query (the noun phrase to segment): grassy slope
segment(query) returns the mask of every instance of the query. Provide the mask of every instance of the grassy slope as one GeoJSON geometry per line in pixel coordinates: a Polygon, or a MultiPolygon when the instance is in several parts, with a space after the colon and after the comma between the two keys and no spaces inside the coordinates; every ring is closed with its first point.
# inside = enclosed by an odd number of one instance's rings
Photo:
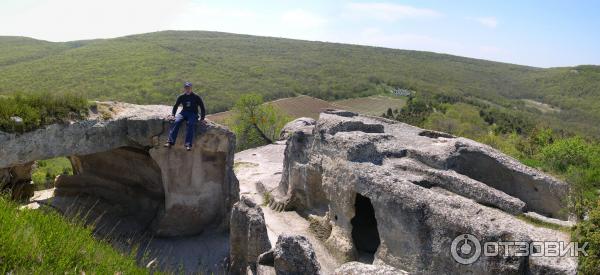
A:
{"type": "Polygon", "coordinates": [[[333,102],[333,103],[340,108],[353,111],[364,114],[376,116],[380,116],[388,110],[388,108],[394,109],[403,107],[406,103],[406,97],[396,96],[391,96],[375,95],[375,96],[356,98],[341,100],[333,102]]]}
{"type": "MultiPolygon", "coordinates": [[[[339,108],[339,106],[334,105],[329,102],[312,97],[300,95],[301,96],[284,98],[268,102],[267,103],[275,106],[283,113],[293,119],[301,117],[309,117],[317,119],[322,109],[331,108],[339,108]]],[[[228,123],[227,119],[233,115],[233,111],[227,111],[214,114],[207,115],[207,119],[219,123],[228,123]]],[[[351,111],[355,109],[347,108],[351,111]]]]}
{"type": "MultiPolygon", "coordinates": [[[[96,99],[120,100],[138,103],[171,103],[182,81],[187,80],[197,83],[208,104],[209,112],[223,111],[230,107],[241,92],[260,92],[268,100],[299,94],[304,94],[328,100],[333,100],[378,94],[373,85],[380,82],[424,92],[456,93],[473,96],[503,105],[525,109],[534,116],[543,116],[544,120],[565,123],[564,127],[575,127],[600,136],[600,130],[596,122],[600,117],[600,69],[594,66],[542,69],[433,53],[263,37],[209,32],[191,32],[167,31],[103,40],[63,43],[51,43],[29,40],[36,47],[35,54],[26,54],[13,47],[9,56],[29,56],[8,62],[0,61],[0,94],[18,91],[81,91],[96,99]],[[559,107],[563,112],[543,114],[525,106],[520,98],[527,98],[559,107]]],[[[0,37],[0,50],[7,48],[7,42],[14,38],[0,37]]]]}
{"type": "Polygon", "coordinates": [[[145,274],[149,272],[138,267],[132,256],[124,256],[112,248],[109,244],[93,238],[91,228],[71,223],[57,213],[32,210],[19,210],[17,205],[0,196],[0,249],[0,273],[23,274],[112,274],[119,272],[126,274],[145,274]]]}
{"type": "Polygon", "coordinates": [[[17,63],[30,61],[54,54],[57,54],[69,48],[67,44],[59,43],[54,43],[22,37],[0,37],[0,67],[4,67],[10,65],[17,64],[17,63]]]}

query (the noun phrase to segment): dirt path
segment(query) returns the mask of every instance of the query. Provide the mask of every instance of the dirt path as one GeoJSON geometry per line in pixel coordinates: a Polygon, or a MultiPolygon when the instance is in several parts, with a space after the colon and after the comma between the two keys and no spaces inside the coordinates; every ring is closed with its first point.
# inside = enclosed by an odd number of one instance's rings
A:
{"type": "MultiPolygon", "coordinates": [[[[267,190],[271,190],[277,186],[281,178],[285,145],[279,141],[279,143],[247,150],[236,154],[235,159],[235,171],[240,183],[240,194],[252,197],[257,203],[263,203],[263,197],[257,190],[256,183],[260,181],[264,185],[267,190]]],[[[320,263],[323,274],[332,274],[335,268],[342,264],[333,257],[326,248],[321,241],[319,241],[309,229],[309,222],[295,212],[277,212],[272,210],[267,206],[262,206],[267,226],[270,241],[274,246],[279,234],[284,233],[290,233],[302,235],[308,238],[315,250],[317,258],[320,263]]]]}

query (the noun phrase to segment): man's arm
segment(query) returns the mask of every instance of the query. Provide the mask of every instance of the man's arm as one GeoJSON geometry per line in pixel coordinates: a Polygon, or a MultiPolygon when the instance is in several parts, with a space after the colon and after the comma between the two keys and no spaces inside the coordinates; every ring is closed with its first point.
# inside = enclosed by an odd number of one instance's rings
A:
{"type": "Polygon", "coordinates": [[[201,120],[204,120],[205,119],[205,115],[206,113],[204,104],[202,99],[198,94],[198,101],[199,101],[198,103],[200,108],[201,114],[201,120]]]}
{"type": "Polygon", "coordinates": [[[172,110],[172,115],[175,116],[178,108],[181,103],[181,96],[178,96],[175,104],[172,110]]]}

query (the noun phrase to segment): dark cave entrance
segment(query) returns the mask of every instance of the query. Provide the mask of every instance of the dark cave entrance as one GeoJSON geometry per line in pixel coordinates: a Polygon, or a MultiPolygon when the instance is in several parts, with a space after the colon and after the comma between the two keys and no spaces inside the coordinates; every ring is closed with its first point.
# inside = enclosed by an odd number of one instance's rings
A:
{"type": "Polygon", "coordinates": [[[375,253],[380,244],[380,239],[377,227],[377,223],[373,206],[370,199],[359,194],[357,194],[355,204],[355,216],[351,219],[352,229],[352,235],[353,241],[358,252],[359,261],[371,264],[374,258],[375,253]]]}

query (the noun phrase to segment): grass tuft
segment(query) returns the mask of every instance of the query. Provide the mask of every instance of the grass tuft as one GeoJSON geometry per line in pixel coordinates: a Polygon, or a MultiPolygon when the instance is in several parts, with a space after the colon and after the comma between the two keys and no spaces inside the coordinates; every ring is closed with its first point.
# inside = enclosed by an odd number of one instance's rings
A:
{"type": "Polygon", "coordinates": [[[11,201],[4,196],[0,196],[0,249],[0,274],[101,274],[147,274],[148,271],[137,266],[134,256],[121,254],[106,242],[97,240],[92,235],[92,227],[83,225],[75,221],[69,221],[56,212],[24,209],[20,210],[19,205],[11,201]]]}
{"type": "Polygon", "coordinates": [[[549,229],[561,231],[566,233],[570,233],[571,232],[571,228],[547,222],[540,220],[524,215],[518,215],[517,218],[528,223],[538,227],[548,228],[549,229]]]}

